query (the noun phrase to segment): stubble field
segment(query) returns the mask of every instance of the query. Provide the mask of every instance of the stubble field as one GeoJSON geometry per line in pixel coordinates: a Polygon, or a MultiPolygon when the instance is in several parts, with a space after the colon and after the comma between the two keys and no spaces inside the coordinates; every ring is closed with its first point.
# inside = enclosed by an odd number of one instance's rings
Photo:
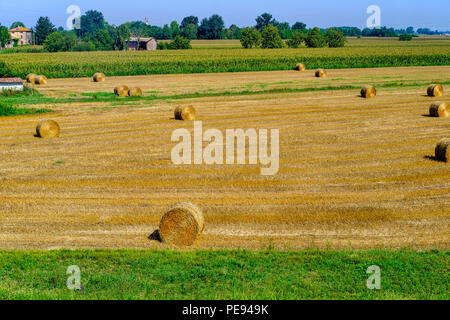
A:
{"type": "MultiPolygon", "coordinates": [[[[329,77],[322,79],[314,79],[312,70],[302,73],[286,71],[221,74],[162,75],[131,77],[109,77],[105,83],[95,84],[89,79],[52,79],[38,91],[55,100],[34,105],[40,108],[53,109],[53,114],[1,118],[0,123],[0,200],[2,204],[0,219],[0,249],[111,248],[170,248],[164,244],[148,239],[167,208],[180,201],[190,201],[202,206],[207,227],[191,249],[268,248],[288,249],[305,248],[357,249],[381,248],[449,249],[450,175],[449,165],[433,159],[435,145],[439,139],[450,136],[450,120],[427,117],[429,104],[436,100],[425,96],[427,85],[434,82],[449,83],[450,67],[429,67],[329,70],[329,77]],[[275,176],[260,176],[260,165],[174,165],[169,156],[176,143],[171,141],[171,133],[178,128],[193,130],[193,122],[173,121],[173,109],[179,105],[194,105],[205,129],[280,129],[280,170],[275,176]],[[155,94],[155,99],[117,99],[113,101],[102,100],[117,84],[140,85],[148,97],[155,94]],[[33,137],[35,126],[42,117],[57,120],[62,128],[61,138],[44,140],[33,137]],[[364,84],[376,84],[379,88],[378,98],[366,100],[360,97],[358,88],[364,84]],[[98,97],[90,100],[70,101],[83,97],[98,97]]],[[[450,102],[448,93],[438,100],[450,102]]]]}

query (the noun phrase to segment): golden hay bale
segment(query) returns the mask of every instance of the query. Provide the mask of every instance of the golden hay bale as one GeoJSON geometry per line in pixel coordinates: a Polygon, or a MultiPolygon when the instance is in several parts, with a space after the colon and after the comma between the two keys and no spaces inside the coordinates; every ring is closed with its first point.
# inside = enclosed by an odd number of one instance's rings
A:
{"type": "Polygon", "coordinates": [[[428,87],[427,92],[428,96],[433,97],[439,97],[443,95],[444,91],[442,85],[438,84],[433,84],[428,87]]]}
{"type": "Polygon", "coordinates": [[[435,151],[435,156],[437,160],[446,162],[450,162],[450,140],[449,138],[445,138],[441,140],[440,140],[437,145],[435,151]]]}
{"type": "Polygon", "coordinates": [[[30,74],[28,74],[26,78],[27,83],[35,83],[35,79],[37,76],[36,74],[32,73],[30,74]]]}
{"type": "Polygon", "coordinates": [[[161,220],[159,227],[159,234],[162,242],[164,242],[178,246],[189,246],[193,244],[197,237],[204,229],[204,218],[201,209],[194,204],[185,202],[177,204],[166,213],[164,215],[161,220]]]}
{"type": "Polygon", "coordinates": [[[195,120],[196,116],[196,111],[194,107],[192,106],[188,106],[186,107],[177,107],[174,112],[175,119],[178,120],[191,121],[195,120]]]}
{"type": "Polygon", "coordinates": [[[318,69],[315,74],[316,77],[322,77],[326,76],[327,72],[326,74],[326,70],[322,69],[318,69]]]}
{"type": "Polygon", "coordinates": [[[42,85],[47,84],[47,78],[45,76],[39,75],[34,78],[35,84],[42,85]]]}
{"type": "Polygon", "coordinates": [[[124,85],[117,87],[114,89],[114,93],[119,96],[128,96],[129,90],[128,86],[124,85]]]}
{"type": "Polygon", "coordinates": [[[295,70],[300,71],[305,71],[306,69],[306,68],[305,64],[301,63],[298,63],[296,66],[295,70]]]}
{"type": "Polygon", "coordinates": [[[38,137],[45,138],[49,138],[58,137],[60,132],[60,128],[57,122],[56,122],[52,120],[43,120],[37,125],[36,129],[36,133],[38,137]]]}
{"type": "Polygon", "coordinates": [[[137,87],[133,88],[130,88],[129,91],[128,95],[131,96],[142,96],[143,92],[141,88],[137,87]]]}
{"type": "Polygon", "coordinates": [[[376,88],[372,86],[366,85],[367,86],[363,86],[363,88],[361,90],[361,96],[365,98],[372,98],[376,96],[377,92],[376,88]]]}
{"type": "Polygon", "coordinates": [[[103,82],[107,79],[106,78],[105,74],[101,73],[95,73],[93,77],[93,81],[96,82],[103,82]]]}
{"type": "Polygon", "coordinates": [[[444,102],[433,102],[430,107],[429,112],[431,116],[436,117],[448,118],[450,115],[450,109],[448,103],[444,102]]]}

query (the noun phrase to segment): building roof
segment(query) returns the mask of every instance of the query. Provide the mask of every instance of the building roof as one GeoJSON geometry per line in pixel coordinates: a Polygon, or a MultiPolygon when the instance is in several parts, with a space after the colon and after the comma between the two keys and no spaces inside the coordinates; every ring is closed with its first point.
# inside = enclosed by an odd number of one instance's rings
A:
{"type": "Polygon", "coordinates": [[[7,83],[23,83],[23,80],[20,78],[0,78],[0,84],[7,83]]]}
{"type": "MultiPolygon", "coordinates": [[[[146,38],[143,37],[139,38],[140,42],[148,42],[152,40],[156,40],[157,39],[150,37],[151,38],[146,38]]],[[[137,42],[138,40],[138,38],[136,37],[131,37],[129,41],[133,41],[137,42]]]]}
{"type": "Polygon", "coordinates": [[[9,32],[32,32],[32,30],[22,27],[15,27],[17,28],[10,29],[9,32]]]}

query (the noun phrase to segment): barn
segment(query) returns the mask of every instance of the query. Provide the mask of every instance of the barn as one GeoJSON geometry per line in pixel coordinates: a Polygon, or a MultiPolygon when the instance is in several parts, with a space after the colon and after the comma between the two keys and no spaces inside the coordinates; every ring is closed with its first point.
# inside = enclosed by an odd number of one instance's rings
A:
{"type": "Polygon", "coordinates": [[[131,37],[129,41],[127,41],[127,44],[128,50],[132,51],[143,50],[156,50],[157,48],[157,40],[154,38],[143,38],[131,37]]]}
{"type": "Polygon", "coordinates": [[[0,92],[3,92],[4,90],[8,90],[23,91],[23,80],[20,78],[0,78],[0,92]]]}

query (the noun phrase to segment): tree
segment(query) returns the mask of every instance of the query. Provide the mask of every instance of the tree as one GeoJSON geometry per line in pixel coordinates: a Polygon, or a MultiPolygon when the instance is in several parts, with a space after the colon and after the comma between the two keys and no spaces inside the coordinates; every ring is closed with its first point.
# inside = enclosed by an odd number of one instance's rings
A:
{"type": "Polygon", "coordinates": [[[95,34],[98,30],[106,28],[105,27],[105,22],[103,14],[101,12],[94,10],[90,10],[85,13],[85,14],[81,16],[81,22],[80,24],[81,28],[79,31],[79,36],[84,37],[88,39],[91,39],[95,34]]]}
{"type": "Polygon", "coordinates": [[[326,43],[326,40],[322,32],[319,28],[315,27],[309,31],[308,35],[305,40],[305,43],[307,47],[312,48],[316,48],[325,47],[326,43]]]}
{"type": "Polygon", "coordinates": [[[262,32],[262,40],[261,47],[264,48],[282,48],[284,47],[284,43],[279,34],[279,32],[277,28],[276,27],[269,24],[269,25],[266,26],[262,32]]]}
{"type": "Polygon", "coordinates": [[[241,29],[234,24],[227,29],[225,29],[225,31],[224,38],[229,39],[240,39],[242,34],[241,33],[241,29]]]}
{"type": "Polygon", "coordinates": [[[130,38],[131,33],[129,29],[126,25],[121,25],[115,29],[114,42],[114,48],[117,50],[125,50],[127,46],[126,43],[130,38]]]}
{"type": "Polygon", "coordinates": [[[306,29],[306,24],[305,24],[301,22],[296,22],[292,27],[292,31],[305,31],[306,29]]]}
{"type": "Polygon", "coordinates": [[[413,35],[411,34],[402,34],[399,36],[399,40],[402,41],[411,41],[413,39],[413,35]]]}
{"type": "Polygon", "coordinates": [[[35,34],[36,44],[41,45],[43,44],[47,37],[55,31],[55,26],[53,25],[48,17],[40,17],[37,22],[35,29],[35,34]]]}
{"type": "Polygon", "coordinates": [[[388,28],[384,26],[385,27],[377,28],[371,28],[373,29],[365,28],[362,32],[362,36],[367,37],[395,37],[398,35],[397,34],[393,28],[388,28]]]}
{"type": "Polygon", "coordinates": [[[75,47],[73,50],[74,51],[95,51],[95,45],[91,42],[79,42],[75,47]]]}
{"type": "Polygon", "coordinates": [[[361,31],[359,28],[355,27],[352,27],[344,26],[342,27],[333,27],[333,29],[339,30],[347,37],[360,37],[361,35],[361,31]]]}
{"type": "Polygon", "coordinates": [[[194,24],[189,24],[183,28],[181,32],[181,35],[184,37],[188,39],[197,39],[198,30],[198,26],[194,24]]]}
{"type": "Polygon", "coordinates": [[[158,42],[157,47],[158,50],[175,50],[192,49],[191,45],[190,44],[190,40],[179,35],[180,36],[176,36],[174,40],[169,43],[165,42],[158,42]]]}
{"type": "Polygon", "coordinates": [[[0,25],[0,48],[4,46],[5,46],[6,43],[11,39],[10,34],[8,30],[9,29],[5,27],[0,25]]]}
{"type": "Polygon", "coordinates": [[[172,37],[172,33],[170,27],[169,28],[168,24],[165,24],[163,28],[162,29],[162,33],[161,38],[164,39],[171,39],[172,37]]]}
{"type": "Polygon", "coordinates": [[[296,31],[292,33],[292,39],[289,39],[287,42],[288,47],[291,48],[299,48],[301,44],[305,41],[305,36],[302,32],[296,31]]]}
{"type": "Polygon", "coordinates": [[[411,26],[407,28],[406,31],[407,34],[414,34],[415,33],[414,29],[415,28],[411,26]]]}
{"type": "Polygon", "coordinates": [[[47,36],[44,42],[44,49],[49,52],[54,52],[63,51],[64,47],[64,38],[61,34],[60,32],[56,31],[47,36]]]}
{"type": "Polygon", "coordinates": [[[76,47],[78,43],[78,39],[75,32],[73,31],[68,31],[70,32],[65,32],[64,36],[63,34],[64,39],[64,43],[63,46],[62,51],[71,51],[76,47]]]}
{"type": "Polygon", "coordinates": [[[243,47],[246,48],[255,48],[260,46],[261,45],[262,37],[260,32],[253,27],[254,28],[246,28],[242,29],[242,35],[240,41],[243,47]]]}
{"type": "Polygon", "coordinates": [[[10,34],[7,27],[1,26],[1,23],[0,26],[0,48],[6,45],[6,44],[11,38],[10,34]]]}
{"type": "Polygon", "coordinates": [[[290,24],[287,22],[282,22],[284,23],[279,23],[277,27],[279,31],[280,37],[283,39],[288,39],[292,37],[292,34],[290,24]]]}
{"type": "Polygon", "coordinates": [[[327,31],[326,36],[326,41],[328,44],[329,48],[344,47],[345,45],[346,39],[343,33],[339,30],[332,28],[327,31]]]}
{"type": "Polygon", "coordinates": [[[418,30],[417,28],[417,33],[419,34],[432,35],[435,33],[428,28],[419,28],[418,30]]]}
{"type": "Polygon", "coordinates": [[[94,35],[93,38],[93,43],[94,43],[97,50],[110,50],[114,49],[114,41],[110,35],[110,33],[105,29],[98,29],[94,35]]]}
{"type": "Polygon", "coordinates": [[[186,28],[188,25],[192,24],[198,27],[199,20],[198,17],[192,16],[187,16],[189,17],[185,17],[182,21],[180,27],[182,29],[186,28]]]}
{"type": "Polygon", "coordinates": [[[269,25],[276,26],[278,25],[278,22],[274,19],[272,19],[272,15],[268,13],[263,13],[263,14],[257,17],[256,20],[256,28],[258,31],[262,31],[265,27],[269,25]]]}
{"type": "Polygon", "coordinates": [[[11,29],[13,29],[19,27],[25,27],[24,23],[19,21],[15,21],[17,22],[13,22],[10,28],[11,29]]]}
{"type": "Polygon", "coordinates": [[[200,26],[198,30],[198,37],[201,39],[221,39],[223,35],[222,36],[222,31],[224,27],[224,22],[222,17],[216,14],[213,14],[208,20],[207,18],[203,19],[200,26]]]}
{"type": "Polygon", "coordinates": [[[192,49],[191,45],[190,44],[190,40],[179,35],[177,36],[176,36],[174,40],[170,43],[169,48],[175,50],[188,49],[192,49]]]}
{"type": "Polygon", "coordinates": [[[203,18],[198,29],[198,38],[201,39],[207,39],[209,27],[209,22],[208,18],[203,18]]]}
{"type": "Polygon", "coordinates": [[[176,21],[172,21],[170,25],[171,33],[171,38],[173,39],[179,35],[181,34],[180,26],[179,25],[176,21]]]}
{"type": "Polygon", "coordinates": [[[134,36],[139,33],[142,36],[147,37],[151,37],[160,38],[155,36],[157,35],[160,36],[159,35],[161,28],[159,27],[155,27],[146,25],[144,22],[140,21],[135,21],[131,22],[127,22],[121,25],[129,29],[130,33],[134,36]]]}

